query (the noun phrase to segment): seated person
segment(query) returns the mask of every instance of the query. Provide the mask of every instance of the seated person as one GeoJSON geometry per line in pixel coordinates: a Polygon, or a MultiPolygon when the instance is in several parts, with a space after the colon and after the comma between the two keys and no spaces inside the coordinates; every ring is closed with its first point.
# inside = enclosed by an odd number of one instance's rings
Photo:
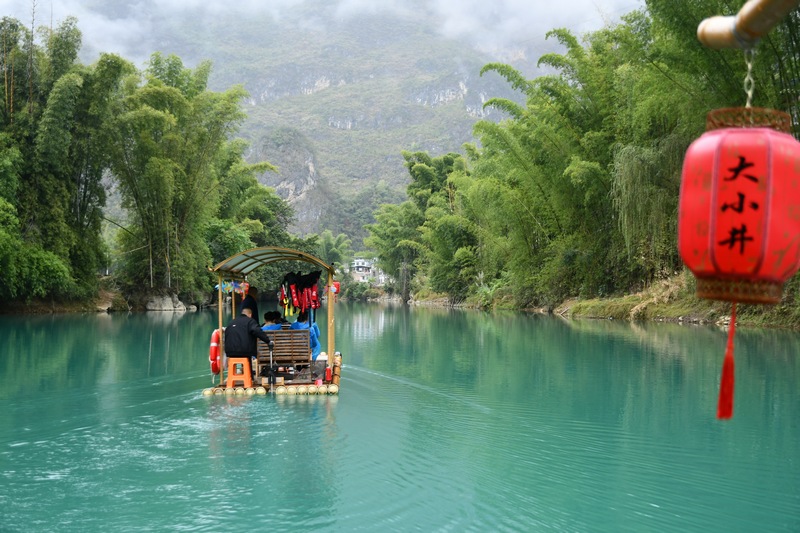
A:
{"type": "Polygon", "coordinates": [[[239,316],[232,320],[224,330],[224,346],[227,358],[250,358],[252,362],[251,365],[251,371],[257,368],[257,340],[259,339],[269,345],[273,344],[270,338],[259,326],[258,323],[252,316],[253,310],[249,307],[244,307],[239,316]]]}
{"type": "Polygon", "coordinates": [[[269,311],[264,314],[264,318],[265,322],[263,326],[262,325],[262,330],[266,331],[271,330],[281,330],[281,316],[280,312],[276,311],[269,311]]]}
{"type": "Polygon", "coordinates": [[[299,313],[297,319],[290,327],[292,329],[309,329],[309,333],[310,345],[312,353],[312,359],[314,362],[321,351],[321,344],[319,340],[320,331],[316,323],[310,322],[307,309],[299,313]]]}

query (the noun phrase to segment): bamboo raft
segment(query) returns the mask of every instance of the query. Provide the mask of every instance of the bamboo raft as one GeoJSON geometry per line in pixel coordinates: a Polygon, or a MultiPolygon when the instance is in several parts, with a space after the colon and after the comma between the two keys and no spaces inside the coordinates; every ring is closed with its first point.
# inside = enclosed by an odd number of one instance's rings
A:
{"type": "MultiPolygon", "coordinates": [[[[217,363],[220,380],[217,385],[203,390],[203,396],[226,395],[264,395],[268,393],[279,395],[338,395],[341,373],[342,357],[340,352],[335,351],[334,340],[334,292],[327,299],[327,316],[328,320],[327,341],[328,351],[320,353],[315,361],[312,356],[308,329],[290,329],[285,326],[279,330],[266,331],[272,341],[272,348],[258,339],[258,352],[253,369],[249,369],[252,363],[246,358],[234,358],[226,365],[220,365],[221,359],[217,363]]],[[[245,251],[230,257],[211,269],[218,275],[218,311],[219,331],[223,332],[216,348],[218,354],[224,353],[224,329],[222,325],[223,309],[223,280],[242,280],[256,268],[278,261],[302,261],[324,269],[328,274],[328,289],[334,288],[334,268],[313,256],[294,250],[272,247],[263,247],[245,251]]],[[[215,350],[215,335],[212,334],[211,351],[215,350]]],[[[237,313],[232,297],[232,314],[237,313]]],[[[214,374],[214,357],[210,356],[214,374]]]]}

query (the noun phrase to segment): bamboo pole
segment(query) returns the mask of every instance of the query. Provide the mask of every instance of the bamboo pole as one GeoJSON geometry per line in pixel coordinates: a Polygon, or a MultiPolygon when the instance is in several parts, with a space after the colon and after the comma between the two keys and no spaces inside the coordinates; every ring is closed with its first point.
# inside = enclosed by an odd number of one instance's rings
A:
{"type": "Polygon", "coordinates": [[[702,44],[708,47],[716,49],[729,48],[752,48],[760,38],[767,33],[800,4],[800,0],[748,0],[736,16],[716,16],[705,19],[698,26],[697,35],[702,44]]]}
{"type": "Polygon", "coordinates": [[[236,318],[237,317],[236,306],[236,291],[232,281],[231,294],[231,315],[232,319],[236,318]]]}
{"type": "Polygon", "coordinates": [[[223,281],[222,274],[218,272],[218,324],[220,335],[220,348],[219,346],[220,354],[220,385],[222,384],[224,373],[224,342],[223,319],[223,281]]]}
{"type": "Polygon", "coordinates": [[[331,289],[333,288],[333,275],[332,271],[328,270],[327,294],[326,296],[328,308],[327,312],[328,318],[328,329],[327,333],[328,337],[328,354],[329,362],[331,362],[335,351],[335,341],[334,318],[334,309],[335,293],[332,293],[331,289]]]}

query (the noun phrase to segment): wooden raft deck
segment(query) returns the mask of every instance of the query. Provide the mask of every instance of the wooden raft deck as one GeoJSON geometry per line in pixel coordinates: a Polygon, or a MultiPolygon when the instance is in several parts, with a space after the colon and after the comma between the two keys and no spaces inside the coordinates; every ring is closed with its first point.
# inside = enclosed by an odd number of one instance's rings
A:
{"type": "MultiPolygon", "coordinates": [[[[274,343],[272,358],[273,366],[286,368],[293,367],[297,374],[291,382],[295,384],[312,383],[313,379],[310,370],[312,359],[309,337],[309,329],[282,329],[266,331],[274,343]],[[304,374],[307,378],[301,378],[304,374]]],[[[256,375],[260,377],[262,368],[269,368],[270,362],[270,354],[268,345],[258,339],[258,367],[256,375]]]]}
{"type": "MultiPolygon", "coordinates": [[[[274,392],[278,394],[338,394],[338,383],[339,367],[333,368],[334,382],[327,381],[316,387],[315,381],[325,378],[327,361],[313,362],[309,340],[309,330],[280,329],[266,331],[274,343],[272,358],[273,367],[283,368],[285,372],[278,372],[276,376],[284,378],[284,382],[276,384],[274,392]],[[294,369],[294,375],[287,372],[290,367],[294,369]]],[[[270,363],[270,352],[267,344],[258,339],[257,346],[258,351],[257,366],[252,388],[247,389],[235,387],[237,394],[264,394],[271,390],[267,377],[261,376],[261,370],[267,376],[270,363]]],[[[234,387],[227,389],[224,381],[217,386],[204,390],[204,395],[227,394],[233,393],[234,387]]]]}

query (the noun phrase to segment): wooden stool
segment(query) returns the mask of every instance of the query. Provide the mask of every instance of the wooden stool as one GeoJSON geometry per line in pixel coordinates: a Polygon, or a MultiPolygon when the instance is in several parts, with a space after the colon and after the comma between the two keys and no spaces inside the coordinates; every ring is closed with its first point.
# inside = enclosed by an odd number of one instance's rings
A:
{"type": "Polygon", "coordinates": [[[234,387],[235,383],[239,381],[243,382],[243,387],[248,388],[252,387],[252,376],[250,358],[246,357],[241,358],[237,357],[232,358],[228,357],[228,370],[226,387],[230,388],[234,387]],[[242,365],[242,373],[236,373],[236,365],[242,365]]]}

